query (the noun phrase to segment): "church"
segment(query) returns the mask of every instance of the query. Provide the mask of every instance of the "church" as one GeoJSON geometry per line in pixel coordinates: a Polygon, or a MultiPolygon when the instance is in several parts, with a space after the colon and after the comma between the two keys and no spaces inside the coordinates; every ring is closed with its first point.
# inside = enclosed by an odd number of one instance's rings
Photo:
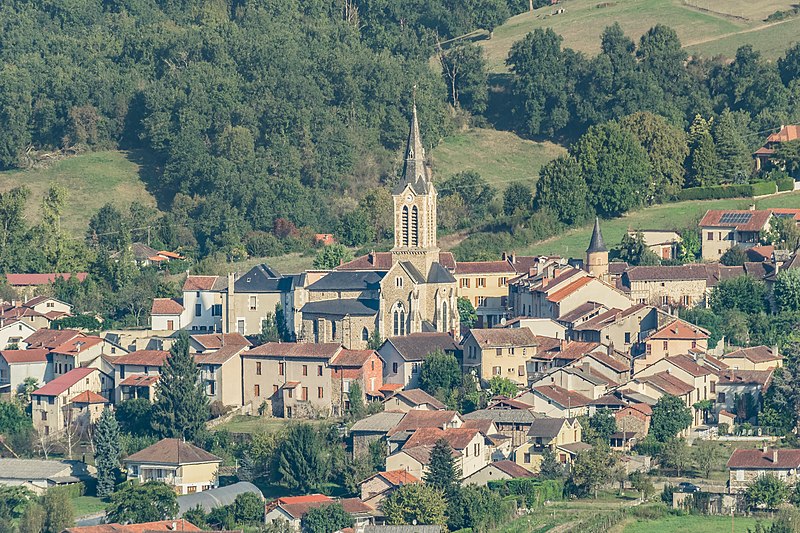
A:
{"type": "Polygon", "coordinates": [[[453,274],[455,261],[451,253],[440,251],[437,245],[437,192],[432,180],[420,134],[415,105],[412,114],[402,178],[393,191],[394,215],[394,245],[390,252],[375,252],[362,256],[340,266],[306,288],[306,302],[302,307],[302,332],[299,340],[318,343],[329,342],[339,343],[350,349],[364,349],[375,330],[381,339],[421,332],[456,332],[459,326],[455,278],[453,274]]]}

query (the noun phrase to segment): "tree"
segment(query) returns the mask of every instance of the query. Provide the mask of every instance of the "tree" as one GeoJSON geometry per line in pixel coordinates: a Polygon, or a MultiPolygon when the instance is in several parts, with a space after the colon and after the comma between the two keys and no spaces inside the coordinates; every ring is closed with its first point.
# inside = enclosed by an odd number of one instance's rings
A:
{"type": "Polygon", "coordinates": [[[702,440],[697,443],[693,447],[693,455],[695,464],[706,479],[710,478],[711,473],[718,463],[720,456],[720,450],[717,444],[711,441],[702,440]]]}
{"type": "Polygon", "coordinates": [[[74,527],[74,512],[73,507],[67,492],[63,488],[55,487],[49,489],[42,498],[42,505],[44,513],[44,533],[62,533],[66,528],[74,527]]]}
{"type": "Polygon", "coordinates": [[[343,214],[339,229],[339,235],[342,243],[348,246],[360,246],[375,241],[375,236],[372,222],[364,211],[359,209],[343,214]]]}
{"type": "Polygon", "coordinates": [[[342,529],[352,527],[353,523],[353,518],[348,514],[340,503],[335,503],[311,509],[302,519],[302,530],[311,533],[333,533],[342,529]]]}
{"type": "Polygon", "coordinates": [[[333,245],[326,246],[319,250],[313,262],[313,267],[317,269],[331,270],[337,267],[341,264],[349,261],[353,259],[353,255],[347,248],[340,244],[331,244],[333,245]]]}
{"type": "Polygon", "coordinates": [[[588,203],[589,191],[581,167],[575,158],[571,156],[562,155],[546,164],[540,170],[534,200],[534,208],[538,210],[547,209],[554,213],[562,223],[569,225],[577,224],[586,220],[592,212],[588,203]]]}
{"type": "Polygon", "coordinates": [[[615,217],[642,205],[649,186],[651,170],[650,162],[646,153],[633,134],[623,129],[615,122],[609,122],[591,127],[577,142],[573,150],[587,184],[589,192],[589,200],[598,214],[607,217],[615,217]]]}
{"type": "Polygon", "coordinates": [[[570,480],[572,484],[586,494],[593,494],[595,499],[597,498],[597,491],[600,485],[608,481],[611,475],[616,462],[616,458],[607,445],[599,443],[594,445],[591,449],[579,452],[572,465],[570,471],[570,480]]]}
{"type": "Polygon", "coordinates": [[[612,412],[607,407],[596,411],[594,415],[589,418],[589,426],[596,436],[598,441],[606,444],[610,442],[611,435],[617,431],[616,420],[612,412]]]}
{"type": "Polygon", "coordinates": [[[482,47],[470,42],[463,42],[444,51],[440,48],[439,55],[443,76],[450,89],[450,103],[456,108],[462,107],[473,114],[482,114],[486,109],[488,98],[488,73],[482,47]]]}
{"type": "Polygon", "coordinates": [[[499,376],[493,376],[488,383],[490,392],[492,396],[504,396],[510,398],[516,397],[518,390],[518,385],[510,379],[499,376]]]}
{"type": "Polygon", "coordinates": [[[736,245],[726,251],[720,258],[720,263],[726,266],[742,266],[748,259],[747,254],[741,246],[736,245]]]}
{"type": "Polygon", "coordinates": [[[156,386],[156,399],[153,409],[153,428],[163,437],[191,439],[201,431],[210,415],[208,399],[199,380],[199,371],[194,359],[190,354],[188,336],[185,332],[182,332],[171,348],[170,354],[166,359],[156,386]]]}
{"type": "Polygon", "coordinates": [[[676,475],[680,477],[681,473],[685,471],[690,464],[692,456],[690,451],[684,439],[672,438],[666,442],[661,451],[661,458],[664,465],[672,468],[676,471],[676,475]]]}
{"type": "Polygon", "coordinates": [[[708,186],[717,184],[719,180],[719,161],[711,131],[713,120],[707,120],[697,114],[689,129],[689,155],[686,160],[687,184],[692,187],[708,186]]]}
{"type": "Polygon", "coordinates": [[[789,489],[785,482],[773,474],[770,473],[761,475],[748,485],[745,491],[745,499],[750,507],[765,507],[768,509],[776,509],[789,498],[789,489]]]}
{"type": "Polygon", "coordinates": [[[446,525],[445,513],[447,506],[441,491],[425,484],[407,484],[394,491],[383,501],[382,508],[388,524],[395,525],[411,524],[422,525],[446,525]]]}
{"type": "Polygon", "coordinates": [[[728,109],[721,113],[713,128],[713,136],[719,164],[718,170],[724,182],[745,183],[750,173],[752,157],[742,134],[742,129],[737,122],[737,116],[728,109]]]}
{"type": "Polygon", "coordinates": [[[18,529],[19,533],[41,533],[44,531],[45,523],[45,512],[41,504],[35,501],[30,501],[27,505],[22,515],[19,520],[19,524],[18,529]]]}
{"type": "Polygon", "coordinates": [[[680,432],[689,427],[692,421],[691,411],[680,398],[672,395],[663,395],[656,403],[652,410],[650,432],[656,441],[664,443],[673,438],[680,432]]]}
{"type": "Polygon", "coordinates": [[[794,269],[782,270],[778,273],[777,278],[773,287],[773,293],[778,311],[794,311],[800,309],[800,270],[794,269]]]}
{"type": "Polygon", "coordinates": [[[275,454],[278,481],[291,489],[306,493],[316,490],[327,480],[328,466],[323,453],[323,441],[312,425],[305,423],[301,423],[290,428],[284,440],[278,444],[275,454]]]}
{"type": "Polygon", "coordinates": [[[450,531],[462,530],[468,528],[474,531],[488,531],[499,525],[509,514],[509,509],[498,492],[491,490],[484,486],[467,485],[463,487],[459,486],[454,489],[448,497],[447,524],[450,531]]]}
{"type": "Polygon", "coordinates": [[[281,340],[281,338],[276,320],[275,314],[268,312],[262,322],[261,332],[259,336],[259,341],[261,344],[269,342],[277,342],[281,340]]]}
{"type": "Polygon", "coordinates": [[[542,479],[561,479],[564,477],[565,471],[564,465],[558,461],[554,452],[550,448],[546,448],[542,455],[542,460],[540,466],[540,470],[539,474],[542,479]]]}
{"type": "Polygon", "coordinates": [[[521,183],[511,183],[503,194],[503,210],[506,216],[512,216],[516,214],[523,215],[529,214],[531,210],[533,201],[533,193],[531,189],[527,184],[521,183]]]}
{"type": "Polygon", "coordinates": [[[766,237],[768,242],[774,245],[779,249],[794,251],[800,244],[800,229],[797,225],[793,217],[776,217],[771,220],[770,226],[770,230],[766,237]]]}
{"type": "Polygon", "coordinates": [[[456,387],[461,383],[461,369],[455,356],[451,353],[446,353],[439,348],[426,357],[421,367],[419,375],[419,382],[420,388],[431,394],[435,394],[439,391],[443,391],[447,392],[456,387]]]}
{"type": "Polygon", "coordinates": [[[352,420],[357,420],[364,416],[365,408],[363,391],[359,381],[353,381],[350,385],[350,389],[348,394],[349,406],[348,412],[352,420]]]}
{"type": "Polygon", "coordinates": [[[393,200],[389,191],[383,187],[371,187],[359,201],[359,207],[365,214],[372,226],[375,236],[376,242],[389,235],[392,229],[393,213],[393,200]]]}
{"type": "Polygon", "coordinates": [[[642,231],[637,231],[634,236],[627,233],[624,235],[617,250],[617,254],[619,259],[635,266],[642,265],[660,265],[660,258],[646,245],[642,231]]]}
{"type": "Polygon", "coordinates": [[[152,427],[153,405],[148,399],[142,398],[136,398],[119,402],[113,411],[121,432],[127,433],[133,435],[148,435],[152,433],[152,427]]]}
{"type": "Polygon", "coordinates": [[[150,481],[143,484],[128,483],[111,496],[110,503],[106,508],[107,522],[112,523],[132,524],[165,520],[173,518],[177,515],[178,511],[177,497],[173,488],[166,484],[160,482],[150,481]]]}
{"type": "Polygon", "coordinates": [[[720,313],[731,310],[738,310],[744,313],[751,314],[762,312],[765,308],[766,289],[763,282],[747,275],[742,275],[735,278],[720,281],[712,291],[710,297],[710,306],[715,313],[720,313]]]}
{"type": "Polygon", "coordinates": [[[429,465],[427,470],[424,476],[424,480],[426,484],[448,495],[459,482],[461,473],[455,463],[452,453],[453,451],[449,443],[444,439],[439,439],[435,444],[431,451],[429,465]]]}
{"type": "Polygon", "coordinates": [[[629,479],[634,489],[640,492],[640,500],[644,501],[650,498],[655,492],[655,488],[653,483],[651,477],[642,472],[636,471],[629,474],[629,479]]]}
{"type": "Polygon", "coordinates": [[[10,522],[21,517],[28,506],[35,501],[36,495],[29,489],[23,486],[10,486],[0,485],[0,519],[4,522],[10,522]]]}
{"type": "Polygon", "coordinates": [[[800,170],[800,140],[793,140],[782,143],[776,148],[775,154],[775,158],[782,162],[787,172],[790,176],[797,177],[797,171],[800,170]]]}
{"type": "Polygon", "coordinates": [[[110,409],[105,409],[102,414],[96,426],[93,437],[95,450],[95,463],[97,470],[97,495],[101,498],[108,498],[114,492],[118,475],[120,454],[119,427],[115,416],[110,409]]]}
{"type": "Polygon", "coordinates": [[[247,492],[237,495],[232,505],[232,509],[235,521],[239,524],[257,525],[264,522],[264,514],[265,510],[263,500],[257,494],[247,492]]]}
{"type": "Polygon", "coordinates": [[[458,173],[443,180],[438,187],[440,198],[444,199],[454,196],[460,197],[466,210],[464,215],[475,221],[484,220],[495,196],[495,189],[475,171],[469,170],[458,173]]]}
{"type": "Polygon", "coordinates": [[[458,297],[457,302],[457,307],[459,315],[460,323],[462,327],[468,329],[472,328],[477,320],[477,314],[474,307],[468,298],[464,297],[458,297]]]}

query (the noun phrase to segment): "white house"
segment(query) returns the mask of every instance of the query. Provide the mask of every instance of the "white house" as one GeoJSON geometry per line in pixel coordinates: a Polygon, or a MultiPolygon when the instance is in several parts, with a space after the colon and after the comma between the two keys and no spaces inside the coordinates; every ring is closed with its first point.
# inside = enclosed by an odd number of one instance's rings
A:
{"type": "Polygon", "coordinates": [[[38,330],[36,328],[22,321],[12,321],[0,325],[0,347],[3,349],[25,349],[28,345],[23,341],[38,330]]]}
{"type": "Polygon", "coordinates": [[[6,350],[0,351],[0,393],[15,393],[26,378],[34,378],[40,386],[53,377],[48,371],[47,356],[47,350],[41,349],[32,349],[30,350],[6,350]]]}

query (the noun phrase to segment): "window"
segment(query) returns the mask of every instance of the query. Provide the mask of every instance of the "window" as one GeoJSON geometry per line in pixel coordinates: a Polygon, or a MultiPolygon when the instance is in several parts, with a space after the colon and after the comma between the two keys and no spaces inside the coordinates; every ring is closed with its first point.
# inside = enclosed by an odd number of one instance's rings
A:
{"type": "Polygon", "coordinates": [[[470,288],[470,279],[468,278],[462,278],[459,283],[461,289],[462,288],[470,288]]]}
{"type": "Polygon", "coordinates": [[[651,343],[647,343],[646,346],[646,354],[649,355],[652,353],[652,347],[651,343]]]}
{"type": "Polygon", "coordinates": [[[661,297],[661,304],[664,305],[668,305],[669,303],[669,297],[666,295],[662,296],[661,297]]]}
{"type": "Polygon", "coordinates": [[[525,463],[529,464],[531,461],[531,454],[529,453],[524,453],[524,457],[523,459],[525,463]]]}
{"type": "Polygon", "coordinates": [[[421,367],[421,364],[417,362],[413,362],[415,363],[412,363],[412,367],[411,370],[412,374],[415,374],[419,372],[421,367]]]}
{"type": "Polygon", "coordinates": [[[474,446],[474,456],[476,456],[476,457],[480,455],[480,445],[479,443],[475,443],[474,446]]]}
{"type": "Polygon", "coordinates": [[[395,286],[399,288],[402,288],[403,286],[403,278],[399,276],[398,275],[395,279],[395,286]]]}
{"type": "Polygon", "coordinates": [[[716,386],[716,382],[715,381],[711,381],[710,384],[710,391],[711,393],[715,393],[716,386]]]}
{"type": "Polygon", "coordinates": [[[513,347],[509,348],[509,355],[515,355],[515,349],[516,348],[513,347]]]}
{"type": "Polygon", "coordinates": [[[492,372],[493,376],[496,376],[501,375],[501,367],[499,366],[495,366],[494,368],[493,366],[492,372]]]}
{"type": "Polygon", "coordinates": [[[292,399],[293,397],[293,389],[291,388],[289,388],[285,390],[287,390],[288,398],[292,399]]]}
{"type": "Polygon", "coordinates": [[[697,348],[697,342],[696,340],[692,340],[691,344],[691,348],[693,349],[697,348]]]}
{"type": "Polygon", "coordinates": [[[278,371],[279,375],[281,376],[285,375],[285,362],[279,362],[279,366],[278,371]]]}
{"type": "Polygon", "coordinates": [[[307,401],[308,399],[308,387],[302,387],[301,394],[301,400],[303,401],[307,401]]]}
{"type": "Polygon", "coordinates": [[[481,277],[476,279],[476,287],[479,288],[485,288],[486,286],[486,278],[481,277]]]}
{"type": "Polygon", "coordinates": [[[393,362],[392,365],[392,373],[396,374],[398,371],[398,364],[397,362],[393,362]]]}
{"type": "Polygon", "coordinates": [[[518,368],[518,376],[520,376],[521,377],[526,375],[526,370],[525,365],[519,365],[518,368]]]}
{"type": "Polygon", "coordinates": [[[256,362],[256,375],[262,375],[262,363],[260,362],[256,362]]]}
{"type": "Polygon", "coordinates": [[[477,296],[475,300],[476,304],[476,307],[478,307],[486,305],[486,297],[484,296],[477,296]]]}
{"type": "Polygon", "coordinates": [[[47,301],[46,306],[47,308],[51,308],[55,307],[55,306],[54,302],[47,301]]]}
{"type": "Polygon", "coordinates": [[[713,232],[708,232],[707,235],[707,240],[709,241],[713,241],[713,232]]]}
{"type": "Polygon", "coordinates": [[[726,403],[726,393],[724,392],[718,392],[717,395],[717,402],[722,404],[726,403]]]}
{"type": "Polygon", "coordinates": [[[308,376],[308,366],[304,364],[303,366],[302,364],[302,375],[304,376],[308,376]]]}
{"type": "Polygon", "coordinates": [[[323,374],[323,365],[318,365],[318,370],[317,374],[318,376],[322,376],[323,374]]]}
{"type": "Polygon", "coordinates": [[[253,311],[257,310],[257,297],[255,296],[250,296],[249,299],[249,311],[253,311]]]}
{"type": "Polygon", "coordinates": [[[374,371],[375,369],[375,362],[373,359],[371,362],[371,370],[374,371]]]}
{"type": "Polygon", "coordinates": [[[500,277],[498,280],[498,285],[499,287],[503,287],[507,285],[507,277],[500,277]]]}
{"type": "Polygon", "coordinates": [[[222,316],[222,304],[215,304],[213,305],[212,306],[212,316],[222,316]]]}
{"type": "Polygon", "coordinates": [[[216,385],[215,381],[210,381],[208,382],[209,390],[208,394],[212,396],[216,394],[216,385]]]}
{"type": "Polygon", "coordinates": [[[739,481],[744,481],[744,470],[738,469],[740,470],[736,470],[736,480],[739,481]]]}
{"type": "Polygon", "coordinates": [[[668,350],[669,344],[666,340],[662,342],[662,349],[664,350],[668,350]]]}
{"type": "Polygon", "coordinates": [[[629,332],[625,332],[624,335],[624,343],[626,344],[630,344],[631,340],[631,333],[629,332]]]}
{"type": "Polygon", "coordinates": [[[246,334],[245,333],[245,320],[243,319],[238,319],[237,322],[237,332],[242,335],[246,334]]]}
{"type": "Polygon", "coordinates": [[[496,348],[496,354],[497,356],[501,356],[502,354],[502,348],[496,348]]]}
{"type": "Polygon", "coordinates": [[[324,391],[323,387],[318,387],[318,398],[321,399],[324,397],[324,391]]]}
{"type": "Polygon", "coordinates": [[[202,304],[195,304],[195,316],[199,317],[202,316],[202,304]]]}
{"type": "Polygon", "coordinates": [[[49,435],[50,434],[49,427],[50,426],[44,426],[44,433],[45,435],[49,435]]]}
{"type": "Polygon", "coordinates": [[[362,331],[361,335],[362,341],[368,341],[369,339],[369,332],[367,328],[366,327],[362,329],[362,331]]]}
{"type": "Polygon", "coordinates": [[[688,295],[683,295],[681,298],[681,302],[684,307],[688,307],[691,306],[691,297],[688,295]]]}
{"type": "Polygon", "coordinates": [[[47,413],[46,411],[42,411],[41,414],[41,420],[46,421],[47,419],[47,413]]]}
{"type": "Polygon", "coordinates": [[[254,387],[254,396],[256,397],[260,397],[260,386],[259,384],[255,384],[254,387]]]}

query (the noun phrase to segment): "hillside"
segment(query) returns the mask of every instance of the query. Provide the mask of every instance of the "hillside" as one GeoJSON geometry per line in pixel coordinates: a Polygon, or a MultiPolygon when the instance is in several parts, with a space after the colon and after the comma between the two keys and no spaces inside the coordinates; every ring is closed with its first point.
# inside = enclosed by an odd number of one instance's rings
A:
{"type": "MultiPolygon", "coordinates": [[[[695,225],[707,209],[746,209],[754,202],[750,198],[681,202],[657,205],[630,213],[620,218],[601,221],[602,231],[606,245],[610,248],[618,244],[628,229],[670,229],[677,230],[695,225]]],[[[572,229],[558,236],[532,244],[518,252],[535,255],[557,255],[581,258],[588,244],[592,229],[591,223],[580,228],[572,229]]],[[[770,197],[755,201],[757,208],[780,207],[789,207],[796,208],[800,206],[800,191],[770,197]]]]}
{"type": "Polygon", "coordinates": [[[100,151],[79,155],[56,162],[48,167],[28,170],[0,172],[0,192],[24,184],[31,190],[31,197],[28,203],[26,215],[31,224],[40,222],[39,207],[42,196],[51,185],[57,184],[65,188],[68,193],[62,224],[68,235],[84,236],[90,217],[105,204],[109,202],[125,210],[134,201],[155,207],[157,201],[147,190],[141,177],[147,172],[146,166],[141,164],[130,153],[119,151],[100,151]]]}
{"type": "Polygon", "coordinates": [[[525,182],[533,186],[543,165],[566,151],[562,146],[549,142],[539,143],[523,139],[511,132],[490,129],[476,128],[465,132],[458,133],[447,138],[431,152],[432,169],[436,180],[441,180],[461,171],[470,170],[476,171],[491,184],[502,191],[512,182],[525,182]]]}
{"type": "Polygon", "coordinates": [[[558,4],[565,12],[553,16],[555,8],[550,6],[513,17],[496,29],[492,39],[480,41],[486,51],[491,69],[498,73],[505,70],[504,62],[513,43],[534,29],[550,27],[564,38],[563,45],[588,54],[598,53],[602,30],[616,21],[631,38],[637,39],[651,27],[658,23],[666,24],[674,28],[685,47],[691,52],[706,55],[724,54],[731,57],[739,46],[749,43],[769,57],[774,58],[790,46],[800,33],[800,18],[794,18],[775,24],[768,24],[764,20],[775,11],[789,9],[795,3],[791,0],[767,0],[756,2],[741,0],[619,0],[601,2],[594,0],[563,0],[558,4]]]}

